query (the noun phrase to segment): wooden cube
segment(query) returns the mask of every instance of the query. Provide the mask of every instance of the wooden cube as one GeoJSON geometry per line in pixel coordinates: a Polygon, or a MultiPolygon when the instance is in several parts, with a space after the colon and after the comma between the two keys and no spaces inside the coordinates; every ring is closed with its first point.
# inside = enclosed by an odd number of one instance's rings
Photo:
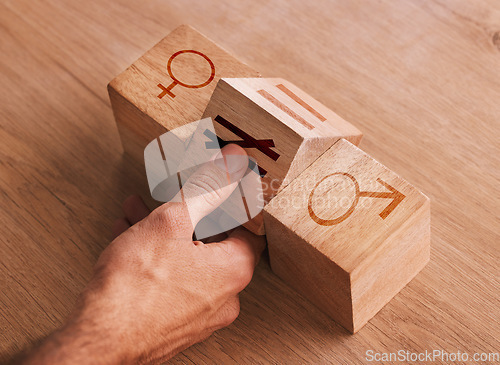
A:
{"type": "Polygon", "coordinates": [[[220,77],[258,77],[259,73],[234,57],[189,26],[183,25],[174,30],[128,68],[109,83],[108,90],[114,114],[125,152],[142,166],[144,162],[144,149],[148,143],[164,133],[182,125],[199,120],[220,77]]]}
{"type": "Polygon", "coordinates": [[[277,195],[264,209],[264,220],[272,270],[292,287],[351,332],[356,332],[362,327],[425,266],[429,259],[430,249],[430,200],[417,189],[349,142],[342,138],[277,195]]]}
{"type": "MultiPolygon", "coordinates": [[[[362,135],[358,129],[341,118],[331,110],[286,80],[275,78],[223,78],[219,81],[202,118],[211,117],[214,121],[216,136],[208,136],[215,142],[217,138],[220,144],[235,143],[245,148],[248,154],[257,161],[262,176],[265,202],[269,202],[276,194],[337,141],[341,138],[345,138],[356,144],[360,142],[362,135]]],[[[262,219],[256,226],[261,227],[256,231],[262,232],[262,219]]]]}

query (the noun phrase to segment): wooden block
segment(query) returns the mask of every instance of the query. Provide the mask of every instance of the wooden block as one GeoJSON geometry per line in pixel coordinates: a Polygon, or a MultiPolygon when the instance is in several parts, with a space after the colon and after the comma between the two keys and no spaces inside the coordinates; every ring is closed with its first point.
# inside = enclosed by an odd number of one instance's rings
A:
{"type": "MultiPolygon", "coordinates": [[[[291,83],[280,78],[241,78],[235,79],[223,78],[219,82],[202,117],[211,117],[214,121],[216,133],[220,144],[235,143],[245,148],[248,154],[256,160],[263,178],[264,200],[269,203],[273,196],[297,176],[340,138],[345,138],[356,144],[360,142],[362,135],[359,130],[291,83]]],[[[263,232],[261,219],[252,230],[259,226],[259,232],[263,232]]]]}
{"type": "Polygon", "coordinates": [[[259,73],[234,57],[189,26],[183,25],[174,30],[128,68],[109,83],[108,90],[114,114],[125,152],[141,165],[144,164],[143,153],[147,144],[164,133],[182,125],[201,119],[202,114],[220,77],[258,77],[259,73]]]}
{"type": "Polygon", "coordinates": [[[351,332],[356,332],[371,318],[425,266],[429,259],[430,245],[430,200],[414,187],[346,140],[341,139],[274,198],[264,209],[264,218],[272,270],[286,282],[351,332]]]}

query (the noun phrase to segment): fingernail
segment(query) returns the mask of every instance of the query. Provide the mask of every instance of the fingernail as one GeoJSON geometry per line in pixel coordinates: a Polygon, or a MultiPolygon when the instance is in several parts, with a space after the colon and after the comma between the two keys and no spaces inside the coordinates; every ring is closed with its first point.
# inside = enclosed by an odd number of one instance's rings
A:
{"type": "Polygon", "coordinates": [[[223,148],[217,155],[214,160],[214,164],[222,170],[231,174],[240,171],[248,166],[248,155],[240,153],[241,148],[237,147],[235,149],[232,145],[228,145],[223,148]]]}

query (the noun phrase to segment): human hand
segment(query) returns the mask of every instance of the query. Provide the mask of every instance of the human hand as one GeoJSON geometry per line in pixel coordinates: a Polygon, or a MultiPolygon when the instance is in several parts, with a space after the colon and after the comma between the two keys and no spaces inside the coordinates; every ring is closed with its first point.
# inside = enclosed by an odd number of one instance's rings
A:
{"type": "Polygon", "coordinates": [[[242,228],[235,229],[225,240],[209,244],[192,240],[193,228],[200,220],[228,198],[245,172],[248,162],[245,151],[234,144],[222,148],[223,155],[240,155],[231,165],[212,161],[200,168],[188,181],[182,189],[183,202],[167,203],[150,213],[140,198],[132,197],[123,204],[126,218],[116,222],[112,230],[118,236],[102,253],[96,265],[93,277],[81,295],[76,308],[66,325],[51,336],[27,362],[40,364],[89,363],[160,363],[191,345],[208,337],[215,331],[232,323],[239,314],[238,293],[248,285],[265,244],[263,236],[256,236],[242,228]]]}

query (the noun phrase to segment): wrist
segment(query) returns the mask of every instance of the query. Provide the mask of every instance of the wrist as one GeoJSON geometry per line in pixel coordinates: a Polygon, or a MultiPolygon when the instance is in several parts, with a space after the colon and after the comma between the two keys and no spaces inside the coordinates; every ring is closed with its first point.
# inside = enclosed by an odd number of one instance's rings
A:
{"type": "Polygon", "coordinates": [[[115,321],[115,316],[110,312],[109,307],[95,293],[87,293],[80,298],[76,308],[66,323],[60,328],[47,337],[39,347],[25,360],[24,364],[97,364],[132,363],[132,357],[127,352],[130,348],[124,340],[122,332],[115,321]]]}
{"type": "Polygon", "coordinates": [[[124,351],[127,347],[122,345],[116,337],[116,333],[112,330],[102,323],[98,323],[92,318],[78,316],[73,318],[61,328],[50,335],[25,363],[28,364],[34,363],[39,364],[96,364],[129,363],[129,357],[124,351]]]}
{"type": "Polygon", "coordinates": [[[62,358],[66,359],[73,357],[73,360],[67,363],[90,364],[96,364],[129,363],[130,356],[126,351],[131,348],[125,345],[121,334],[118,329],[111,326],[111,321],[98,315],[96,311],[94,310],[86,315],[85,312],[74,317],[56,334],[60,343],[60,349],[65,352],[62,358]]]}

